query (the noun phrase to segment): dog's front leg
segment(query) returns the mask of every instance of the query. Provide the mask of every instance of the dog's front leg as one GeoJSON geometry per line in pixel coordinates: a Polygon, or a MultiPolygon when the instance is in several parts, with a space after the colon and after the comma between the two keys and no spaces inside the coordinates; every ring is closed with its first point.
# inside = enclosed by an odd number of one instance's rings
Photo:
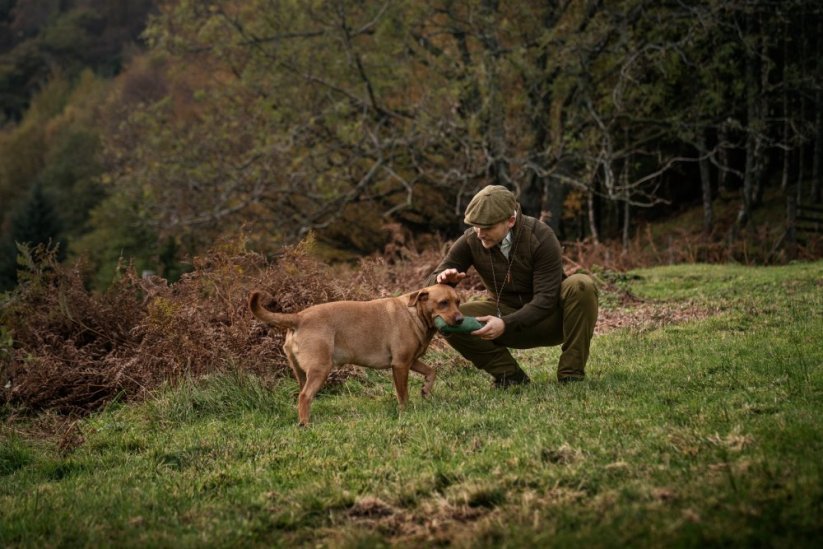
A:
{"type": "Polygon", "coordinates": [[[412,370],[423,375],[425,379],[421,392],[422,398],[427,398],[431,396],[436,376],[435,370],[419,360],[415,360],[411,367],[412,370]]]}
{"type": "Polygon", "coordinates": [[[396,391],[399,407],[401,409],[405,408],[408,398],[408,377],[410,365],[406,364],[400,365],[392,365],[392,371],[394,384],[396,391]]]}

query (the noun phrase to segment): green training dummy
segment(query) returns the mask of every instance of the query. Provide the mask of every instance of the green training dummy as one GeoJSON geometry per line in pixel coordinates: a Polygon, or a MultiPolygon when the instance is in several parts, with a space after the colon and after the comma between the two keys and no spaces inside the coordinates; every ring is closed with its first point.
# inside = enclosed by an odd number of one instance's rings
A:
{"type": "Polygon", "coordinates": [[[468,316],[464,317],[463,321],[460,325],[454,326],[450,326],[439,316],[434,319],[434,324],[441,333],[470,333],[483,327],[485,325],[480,322],[474,317],[468,316]]]}

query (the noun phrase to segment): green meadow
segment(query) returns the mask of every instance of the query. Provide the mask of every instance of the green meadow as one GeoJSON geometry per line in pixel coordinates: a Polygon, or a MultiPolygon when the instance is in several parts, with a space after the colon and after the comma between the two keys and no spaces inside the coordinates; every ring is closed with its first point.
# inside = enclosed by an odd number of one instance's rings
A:
{"type": "MultiPolygon", "coordinates": [[[[244,373],[240,363],[235,371],[166,388],[141,403],[114,403],[102,412],[78,421],[66,437],[35,436],[36,418],[21,420],[5,409],[0,441],[0,547],[398,546],[519,547],[662,547],[737,546],[812,547],[823,537],[823,262],[774,267],[684,265],[638,270],[613,282],[658,311],[646,320],[606,332],[594,340],[586,381],[562,387],[554,380],[558,348],[516,352],[534,382],[525,388],[494,390],[488,376],[472,368],[442,343],[434,343],[425,360],[439,369],[433,398],[420,399],[420,379],[413,377],[409,408],[398,411],[389,371],[358,370],[346,381],[326,386],[314,403],[311,427],[298,428],[295,408],[297,384],[289,378],[266,382],[244,373]],[[669,313],[692,309],[708,312],[691,318],[669,313]]],[[[604,295],[603,311],[631,307],[604,295]]]]}

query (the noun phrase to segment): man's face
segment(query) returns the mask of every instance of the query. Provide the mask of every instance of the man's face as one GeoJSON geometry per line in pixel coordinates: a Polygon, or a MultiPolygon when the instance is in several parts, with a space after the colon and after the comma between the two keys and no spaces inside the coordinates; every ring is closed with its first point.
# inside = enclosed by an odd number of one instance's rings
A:
{"type": "Polygon", "coordinates": [[[514,216],[489,227],[473,227],[474,230],[484,248],[489,249],[500,244],[514,225],[516,217],[514,216]]]}

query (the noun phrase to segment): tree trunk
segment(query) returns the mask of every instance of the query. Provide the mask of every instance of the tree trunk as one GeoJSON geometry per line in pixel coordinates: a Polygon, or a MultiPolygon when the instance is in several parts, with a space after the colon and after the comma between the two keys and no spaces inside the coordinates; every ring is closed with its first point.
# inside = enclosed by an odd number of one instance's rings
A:
{"type": "Polygon", "coordinates": [[[714,216],[712,194],[710,163],[708,155],[705,132],[701,131],[698,135],[696,147],[698,151],[699,161],[699,168],[701,183],[703,211],[703,232],[704,236],[709,236],[713,229],[714,216]]]}
{"type": "Polygon", "coordinates": [[[631,155],[624,160],[621,178],[623,204],[623,214],[622,237],[622,248],[625,253],[628,250],[631,218],[631,190],[629,187],[629,168],[631,161],[631,155]]]}
{"type": "Polygon", "coordinates": [[[797,259],[797,246],[796,223],[797,208],[796,191],[791,183],[785,194],[786,198],[786,221],[785,244],[787,259],[792,260],[797,259]]]}
{"type": "Polygon", "coordinates": [[[796,190],[797,202],[803,202],[803,198],[805,167],[805,147],[802,143],[797,147],[798,158],[797,171],[796,190]]]}
{"type": "Polygon", "coordinates": [[[594,243],[598,245],[600,241],[595,209],[595,190],[596,180],[593,179],[590,184],[589,190],[587,194],[588,219],[590,232],[594,243]]]}
{"type": "MultiPolygon", "coordinates": [[[[797,140],[797,166],[796,181],[794,185],[794,192],[789,194],[794,194],[794,208],[796,211],[796,205],[803,202],[803,196],[805,169],[805,140],[801,134],[797,140]]],[[[800,44],[800,65],[806,62],[807,57],[805,25],[800,21],[801,35],[799,38],[800,44]]],[[[803,93],[800,93],[798,98],[799,104],[799,108],[798,121],[801,125],[805,123],[806,100],[803,93]]],[[[787,218],[791,218],[794,225],[794,216],[790,216],[787,211],[787,218]]]]}
{"type": "MultiPolygon", "coordinates": [[[[550,140],[551,118],[553,96],[553,83],[557,76],[557,70],[549,71],[549,53],[547,49],[536,58],[536,72],[530,77],[528,73],[522,74],[526,85],[531,131],[533,138],[528,157],[528,164],[535,167],[529,171],[521,188],[521,203],[525,213],[544,220],[557,233],[560,228],[560,221],[563,211],[564,188],[560,180],[553,181],[546,173],[547,166],[555,159],[547,158],[550,140]]],[[[551,6],[546,6],[541,26],[548,31],[557,25],[557,10],[551,6]]]]}
{"type": "MultiPolygon", "coordinates": [[[[786,202],[786,228],[783,234],[783,241],[782,246],[786,253],[786,259],[791,260],[797,258],[797,179],[794,172],[796,165],[790,161],[786,179],[787,181],[786,190],[783,194],[786,202]]],[[[786,151],[791,156],[793,151],[786,151]]],[[[775,245],[775,251],[779,247],[775,245]]]]}
{"type": "Polygon", "coordinates": [[[786,192],[788,184],[791,158],[790,135],[789,89],[786,84],[787,80],[789,63],[785,60],[789,60],[788,35],[788,29],[789,23],[787,20],[783,30],[783,57],[784,61],[783,68],[783,80],[784,84],[782,92],[783,132],[783,162],[781,182],[781,191],[786,192]]]}
{"type": "Polygon", "coordinates": [[[485,125],[485,143],[489,160],[490,179],[496,184],[511,187],[512,183],[510,178],[504,122],[506,110],[499,76],[500,47],[496,32],[498,24],[497,18],[498,0],[482,0],[480,12],[483,19],[480,40],[484,48],[483,57],[483,64],[485,76],[485,87],[487,91],[487,101],[482,113],[485,125]]]}
{"type": "Polygon", "coordinates": [[[728,153],[728,129],[725,124],[721,124],[718,130],[718,140],[717,151],[719,168],[718,177],[718,191],[722,191],[727,195],[731,193],[731,189],[729,188],[728,171],[729,162],[728,153]]]}
{"type": "Polygon", "coordinates": [[[821,161],[823,161],[823,103],[821,103],[823,96],[819,89],[816,93],[816,101],[817,107],[815,127],[816,127],[816,133],[813,152],[812,177],[810,192],[810,198],[812,202],[817,203],[821,202],[821,161]]]}
{"type": "MultiPolygon", "coordinates": [[[[812,176],[810,195],[811,201],[815,203],[821,202],[821,171],[821,162],[823,162],[823,94],[819,82],[815,94],[815,108],[816,112],[815,123],[815,128],[816,132],[813,151],[812,176]]],[[[818,76],[823,75],[823,21],[818,21],[816,37],[816,50],[817,72],[818,76]]]]}
{"type": "Polygon", "coordinates": [[[631,203],[627,197],[624,202],[623,215],[622,240],[622,248],[624,252],[628,252],[629,243],[630,229],[630,225],[631,203]]]}
{"type": "Polygon", "coordinates": [[[766,61],[769,53],[769,44],[768,37],[764,35],[759,38],[761,49],[758,65],[760,70],[760,82],[755,99],[757,122],[757,139],[755,145],[754,183],[752,191],[752,207],[759,207],[763,202],[764,179],[767,159],[765,148],[765,136],[767,132],[767,121],[769,106],[767,95],[769,86],[769,72],[770,62],[766,61]]]}
{"type": "MultiPolygon", "coordinates": [[[[761,146],[760,142],[761,122],[758,111],[759,97],[758,59],[756,53],[752,52],[747,56],[745,70],[745,80],[747,92],[747,129],[745,167],[740,209],[737,216],[736,225],[733,232],[733,238],[739,236],[739,231],[746,227],[750,220],[755,193],[756,180],[759,170],[758,165],[761,146]]],[[[754,15],[750,15],[748,19],[748,34],[755,35],[754,15]]]]}

